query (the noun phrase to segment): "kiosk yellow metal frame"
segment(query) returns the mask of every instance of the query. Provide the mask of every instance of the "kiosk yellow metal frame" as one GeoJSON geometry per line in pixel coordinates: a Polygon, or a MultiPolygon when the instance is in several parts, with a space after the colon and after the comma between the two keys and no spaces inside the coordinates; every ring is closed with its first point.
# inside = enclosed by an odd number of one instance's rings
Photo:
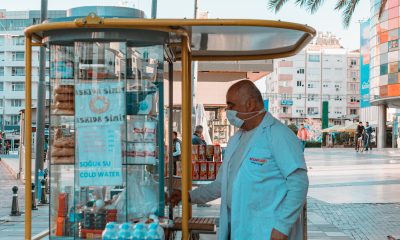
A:
{"type": "MultiPolygon", "coordinates": [[[[25,29],[26,63],[26,76],[25,81],[26,85],[25,100],[26,105],[25,136],[25,186],[31,186],[32,134],[31,136],[32,127],[31,111],[32,105],[32,80],[31,76],[32,64],[32,46],[43,46],[44,34],[56,30],[80,29],[84,28],[97,29],[135,29],[166,32],[174,35],[180,42],[171,42],[170,47],[175,55],[175,59],[180,60],[182,65],[182,140],[183,144],[182,149],[182,169],[182,220],[182,239],[189,239],[189,228],[188,221],[191,216],[191,210],[187,193],[191,188],[191,135],[192,87],[190,74],[192,61],[226,61],[249,60],[261,60],[286,57],[294,55],[310,42],[316,33],[314,29],[308,26],[299,24],[279,21],[260,20],[192,19],[127,19],[101,18],[94,14],[91,14],[87,17],[68,22],[58,22],[38,24],[25,29]],[[241,31],[250,28],[264,29],[264,34],[273,29],[281,31],[291,31],[302,34],[288,36],[297,39],[294,43],[285,47],[281,47],[271,51],[267,48],[252,49],[247,51],[242,49],[234,50],[235,49],[221,51],[211,50],[193,50],[192,35],[196,26],[201,31],[208,28],[229,29],[225,34],[229,37],[240,36],[241,31]],[[232,36],[232,27],[237,30],[232,36]]],[[[31,239],[32,216],[31,211],[31,197],[25,197],[25,239],[31,239]]],[[[25,187],[25,196],[30,196],[30,187],[25,187]]],[[[208,33],[203,34],[221,34],[220,32],[208,33]]],[[[253,32],[248,32],[250,37],[253,32]]],[[[278,43],[282,39],[276,39],[278,43]]],[[[243,44],[240,40],[238,44],[243,44]]]]}

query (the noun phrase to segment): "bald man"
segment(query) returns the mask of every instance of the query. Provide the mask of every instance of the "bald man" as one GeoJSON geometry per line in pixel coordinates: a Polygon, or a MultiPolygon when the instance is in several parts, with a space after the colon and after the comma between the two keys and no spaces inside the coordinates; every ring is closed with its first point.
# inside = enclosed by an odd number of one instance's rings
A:
{"type": "MultiPolygon", "coordinates": [[[[244,239],[255,240],[263,239],[282,240],[289,239],[293,240],[302,239],[302,226],[300,221],[300,214],[306,200],[308,185],[307,171],[301,143],[291,130],[264,110],[263,100],[261,94],[255,85],[251,81],[245,80],[232,85],[226,94],[227,108],[227,117],[230,123],[240,129],[229,141],[223,163],[216,179],[213,183],[197,188],[189,193],[189,198],[192,203],[205,203],[221,197],[220,222],[218,233],[218,240],[236,239],[240,240],[244,239]]],[[[177,204],[181,199],[181,192],[175,191],[170,198],[171,204],[177,204]]]]}

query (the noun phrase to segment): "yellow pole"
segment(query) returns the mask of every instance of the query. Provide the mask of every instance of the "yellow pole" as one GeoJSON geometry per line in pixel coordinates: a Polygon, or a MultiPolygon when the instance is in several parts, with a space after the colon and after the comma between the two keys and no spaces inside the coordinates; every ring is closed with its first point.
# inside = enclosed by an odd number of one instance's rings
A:
{"type": "MultiPolygon", "coordinates": [[[[188,80],[190,84],[189,85],[187,90],[186,91],[191,95],[189,96],[190,104],[189,102],[190,108],[190,120],[192,120],[192,116],[193,100],[192,96],[193,92],[193,87],[194,87],[192,79],[192,55],[191,51],[189,51],[187,61],[188,59],[188,80]]],[[[188,189],[192,191],[192,163],[191,154],[190,156],[187,167],[188,175],[188,180],[187,178],[188,185],[188,189]]],[[[192,218],[192,206],[193,205],[189,204],[189,218],[192,218]]],[[[192,150],[192,143],[190,139],[189,143],[190,147],[189,148],[191,152],[192,150]]],[[[190,121],[190,135],[192,132],[192,121],[190,121]]]]}
{"type": "Polygon", "coordinates": [[[31,77],[32,57],[31,53],[32,49],[31,42],[32,41],[31,36],[26,36],[25,41],[25,55],[26,53],[25,62],[26,71],[25,82],[25,137],[25,240],[31,240],[31,213],[32,209],[31,189],[31,147],[32,141],[31,108],[31,77]]]}
{"type": "Polygon", "coordinates": [[[189,78],[188,53],[188,49],[187,45],[188,39],[187,37],[182,37],[182,57],[181,61],[182,67],[182,156],[182,221],[182,240],[189,240],[189,227],[188,222],[190,213],[189,210],[189,201],[188,197],[189,185],[189,164],[191,164],[191,98],[191,82],[189,78]]]}

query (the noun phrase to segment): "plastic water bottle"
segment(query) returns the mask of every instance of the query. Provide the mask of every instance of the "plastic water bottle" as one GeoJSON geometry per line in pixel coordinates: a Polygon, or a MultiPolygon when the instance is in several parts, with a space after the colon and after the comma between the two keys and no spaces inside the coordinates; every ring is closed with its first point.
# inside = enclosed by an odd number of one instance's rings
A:
{"type": "Polygon", "coordinates": [[[149,230],[146,237],[147,240],[162,240],[162,236],[159,231],[159,227],[158,223],[151,223],[149,227],[149,230]]]}
{"type": "Polygon", "coordinates": [[[105,240],[118,240],[118,235],[116,229],[116,223],[112,222],[108,223],[107,223],[106,227],[102,234],[102,239],[105,240]]]}
{"type": "Polygon", "coordinates": [[[137,225],[136,223],[135,229],[133,235],[133,240],[145,240],[146,238],[146,232],[145,225],[142,223],[138,223],[137,225]]]}
{"type": "Polygon", "coordinates": [[[133,234],[131,230],[131,224],[129,223],[125,223],[120,226],[120,230],[118,234],[118,240],[132,240],[133,238],[133,234]]]}

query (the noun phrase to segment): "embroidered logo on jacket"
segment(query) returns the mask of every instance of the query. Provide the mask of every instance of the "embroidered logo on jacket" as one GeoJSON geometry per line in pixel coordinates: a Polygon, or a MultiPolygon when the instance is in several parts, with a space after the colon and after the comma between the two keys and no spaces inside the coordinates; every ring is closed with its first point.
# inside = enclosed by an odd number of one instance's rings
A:
{"type": "Polygon", "coordinates": [[[250,157],[250,162],[253,164],[260,165],[260,166],[264,165],[267,161],[267,159],[256,158],[254,157],[250,157]]]}

